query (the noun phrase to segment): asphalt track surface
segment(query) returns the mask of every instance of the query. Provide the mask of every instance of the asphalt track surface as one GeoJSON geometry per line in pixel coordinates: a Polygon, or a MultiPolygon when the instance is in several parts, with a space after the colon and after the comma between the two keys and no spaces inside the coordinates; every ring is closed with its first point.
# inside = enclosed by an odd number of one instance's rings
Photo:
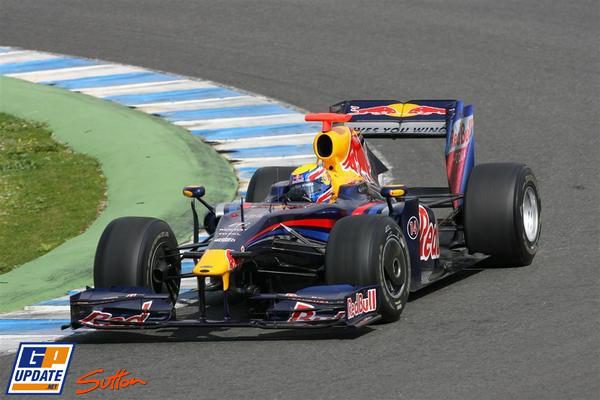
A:
{"type": "MultiPolygon", "coordinates": [[[[245,330],[202,332],[177,331],[158,334],[97,334],[80,337],[65,394],[74,395],[73,378],[96,368],[126,368],[150,382],[119,394],[126,397],[163,398],[248,398],[507,399],[591,399],[599,396],[599,347],[598,200],[599,100],[598,3],[594,1],[567,2],[423,1],[199,1],[0,1],[0,40],[2,44],[110,60],[215,80],[280,99],[310,110],[323,110],[331,103],[347,98],[462,98],[476,106],[477,162],[518,161],[529,163],[538,176],[543,202],[543,228],[541,249],[531,267],[488,269],[447,281],[413,297],[399,323],[374,328],[359,335],[285,333],[245,330]]],[[[393,166],[395,176],[403,183],[443,183],[441,146],[415,141],[375,142],[393,166]]],[[[1,378],[5,383],[13,356],[0,358],[1,378]]]]}

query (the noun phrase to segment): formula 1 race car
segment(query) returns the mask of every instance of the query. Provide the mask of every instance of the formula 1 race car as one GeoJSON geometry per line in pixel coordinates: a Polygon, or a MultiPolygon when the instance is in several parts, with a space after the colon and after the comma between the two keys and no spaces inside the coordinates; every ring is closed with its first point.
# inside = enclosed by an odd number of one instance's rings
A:
{"type": "Polygon", "coordinates": [[[200,186],[186,186],[182,193],[191,199],[194,238],[191,244],[179,245],[166,222],[154,218],[126,217],[111,221],[99,240],[94,265],[94,287],[71,296],[71,328],[89,327],[100,329],[187,327],[233,327],[246,326],[268,328],[360,327],[378,320],[389,322],[398,320],[410,293],[485,259],[502,266],[530,265],[537,251],[541,227],[541,204],[534,174],[526,165],[512,163],[474,164],[473,107],[458,100],[415,100],[407,102],[370,100],[366,101],[344,101],[332,106],[329,113],[307,114],[306,121],[322,121],[323,127],[313,140],[316,162],[307,168],[267,167],[255,170],[244,200],[212,206],[203,199],[206,190],[200,186]],[[387,169],[368,147],[367,138],[446,138],[447,187],[408,187],[401,185],[380,185],[378,177],[387,169]],[[177,318],[175,308],[182,278],[197,278],[197,309],[187,318],[177,318]],[[199,202],[208,210],[203,222],[209,238],[199,241],[200,221],[196,206],[199,202]],[[191,273],[181,273],[182,259],[192,259],[195,265],[191,273]],[[206,301],[209,295],[219,301],[206,301]],[[298,188],[314,190],[298,192],[298,188]]]}

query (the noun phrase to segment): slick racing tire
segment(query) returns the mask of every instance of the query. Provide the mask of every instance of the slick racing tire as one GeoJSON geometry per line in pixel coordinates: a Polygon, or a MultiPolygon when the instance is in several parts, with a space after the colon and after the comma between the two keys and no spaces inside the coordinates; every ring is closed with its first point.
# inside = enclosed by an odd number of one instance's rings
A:
{"type": "Polygon", "coordinates": [[[406,304],[409,295],[411,266],[409,253],[405,239],[400,228],[394,220],[386,216],[378,215],[361,215],[345,217],[336,222],[330,234],[325,257],[325,272],[327,284],[347,284],[358,286],[378,285],[379,311],[384,322],[392,322],[398,320],[406,304]]]}
{"type": "Polygon", "coordinates": [[[175,236],[167,223],[159,219],[142,217],[123,217],[114,220],[106,227],[99,241],[95,255],[94,268],[94,284],[96,288],[108,288],[116,286],[143,287],[150,289],[155,293],[168,293],[175,304],[179,291],[180,279],[165,279],[169,276],[181,275],[181,263],[178,255],[177,242],[175,236]]]}
{"type": "Polygon", "coordinates": [[[289,179],[291,174],[297,167],[292,166],[272,166],[268,167],[263,167],[256,170],[253,175],[249,183],[246,194],[246,202],[264,202],[270,193],[271,187],[275,183],[289,179]]]}
{"type": "Polygon", "coordinates": [[[491,163],[478,165],[472,171],[468,181],[464,202],[464,224],[466,243],[471,254],[477,252],[491,255],[491,264],[501,266],[521,266],[530,265],[537,251],[541,229],[541,204],[535,176],[529,167],[514,163],[491,163]]]}

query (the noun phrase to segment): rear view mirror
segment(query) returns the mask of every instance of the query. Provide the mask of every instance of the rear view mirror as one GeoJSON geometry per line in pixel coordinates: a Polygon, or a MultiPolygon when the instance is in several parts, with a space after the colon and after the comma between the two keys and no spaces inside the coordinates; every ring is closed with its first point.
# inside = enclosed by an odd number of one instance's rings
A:
{"type": "Polygon", "coordinates": [[[205,188],[202,186],[197,186],[191,185],[193,186],[187,186],[183,188],[183,195],[190,198],[194,198],[199,200],[201,198],[205,195],[205,188]]]}

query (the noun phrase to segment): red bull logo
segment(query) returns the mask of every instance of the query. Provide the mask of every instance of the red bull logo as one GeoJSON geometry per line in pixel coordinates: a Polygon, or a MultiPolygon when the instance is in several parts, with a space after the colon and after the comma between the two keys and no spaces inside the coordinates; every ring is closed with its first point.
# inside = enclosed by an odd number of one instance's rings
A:
{"type": "Polygon", "coordinates": [[[425,106],[416,106],[416,107],[408,109],[405,116],[417,116],[421,115],[426,116],[435,114],[440,115],[445,115],[446,113],[446,109],[444,108],[425,106]]]}
{"type": "Polygon", "coordinates": [[[332,316],[319,316],[312,305],[307,303],[301,302],[296,302],[293,310],[299,310],[293,312],[291,316],[288,320],[288,322],[304,322],[308,321],[331,320],[338,320],[344,316],[344,312],[342,311],[332,316]]]}
{"type": "Polygon", "coordinates": [[[347,318],[351,319],[360,315],[376,311],[377,307],[377,289],[369,289],[365,298],[362,292],[357,293],[354,300],[350,297],[347,298],[346,310],[347,318]]]}
{"type": "Polygon", "coordinates": [[[435,221],[431,222],[429,214],[426,208],[422,206],[419,206],[420,243],[419,250],[420,256],[420,260],[426,261],[430,259],[437,259],[440,257],[439,236],[437,224],[435,221]]]}
{"type": "Polygon", "coordinates": [[[450,146],[446,158],[446,163],[447,173],[450,189],[452,193],[460,193],[464,177],[465,164],[468,154],[469,147],[473,134],[473,116],[470,116],[457,120],[453,127],[450,146]]]}
{"type": "Polygon", "coordinates": [[[350,170],[355,172],[368,181],[373,181],[373,178],[371,174],[371,167],[365,151],[361,144],[358,136],[353,133],[351,140],[347,156],[341,164],[341,168],[346,171],[350,170]]]}
{"type": "Polygon", "coordinates": [[[357,106],[351,106],[351,110],[350,115],[363,115],[367,114],[374,115],[397,116],[401,116],[402,108],[402,104],[398,103],[400,104],[395,104],[387,106],[378,106],[365,108],[361,108],[357,106]]]}
{"type": "Polygon", "coordinates": [[[358,106],[351,106],[349,115],[373,115],[399,118],[404,117],[406,118],[418,116],[443,115],[446,115],[447,112],[446,108],[408,103],[395,103],[387,105],[362,108],[358,106]]]}
{"type": "Polygon", "coordinates": [[[394,104],[386,105],[382,106],[378,106],[363,108],[358,107],[360,106],[351,106],[350,115],[366,115],[368,114],[373,115],[395,117],[402,117],[402,110],[404,105],[401,103],[396,103],[394,104]]]}
{"type": "Polygon", "coordinates": [[[82,325],[100,327],[110,325],[110,322],[141,323],[145,322],[150,315],[150,309],[153,301],[148,301],[143,303],[142,307],[142,311],[140,314],[131,316],[126,318],[124,317],[113,317],[111,313],[99,311],[94,311],[84,318],[79,321],[82,325]]]}
{"type": "Polygon", "coordinates": [[[294,305],[294,310],[302,310],[300,311],[294,311],[288,321],[292,322],[299,321],[311,321],[315,320],[316,316],[316,312],[312,310],[315,308],[309,304],[301,302],[296,302],[295,307],[294,305]]]}

